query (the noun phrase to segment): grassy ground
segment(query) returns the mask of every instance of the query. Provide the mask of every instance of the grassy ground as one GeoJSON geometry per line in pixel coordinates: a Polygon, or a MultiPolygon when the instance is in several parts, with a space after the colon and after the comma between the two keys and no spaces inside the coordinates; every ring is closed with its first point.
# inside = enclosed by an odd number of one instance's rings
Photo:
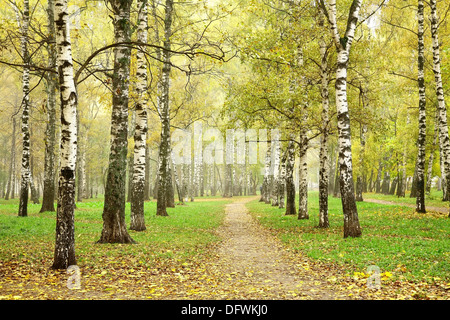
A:
{"type": "Polygon", "coordinates": [[[319,261],[336,263],[345,267],[350,274],[367,272],[367,268],[372,265],[378,266],[383,274],[392,281],[398,280],[427,281],[450,281],[450,223],[446,215],[432,214],[417,214],[410,208],[391,205],[382,205],[365,202],[358,203],[358,211],[363,234],[361,238],[351,238],[343,239],[343,218],[340,199],[329,197],[329,216],[331,228],[325,230],[317,228],[318,222],[318,192],[309,192],[309,220],[298,220],[296,216],[284,216],[284,210],[256,201],[251,202],[247,206],[252,213],[264,226],[273,230],[290,249],[306,254],[309,257],[319,261]]]}
{"type": "MultiPolygon", "coordinates": [[[[394,195],[388,195],[373,193],[364,193],[363,197],[372,199],[389,201],[399,203],[404,203],[414,205],[416,204],[416,198],[410,198],[408,191],[405,197],[398,197],[394,195]]],[[[437,191],[436,189],[432,189],[430,193],[426,195],[425,200],[426,206],[435,207],[442,207],[449,208],[449,202],[442,201],[442,191],[437,191]]]]}
{"type": "MultiPolygon", "coordinates": [[[[95,199],[78,202],[75,214],[75,236],[77,261],[79,265],[88,266],[98,266],[106,261],[111,262],[118,261],[126,255],[138,265],[153,266],[158,261],[170,259],[180,260],[202,253],[209,244],[218,241],[218,237],[214,234],[214,230],[221,224],[224,216],[224,206],[227,201],[201,202],[190,202],[186,205],[167,209],[169,217],[160,217],[155,215],[156,209],[156,202],[145,202],[146,225],[147,230],[143,232],[128,231],[136,242],[136,245],[124,245],[94,244],[100,237],[102,226],[102,214],[103,202],[95,199]]],[[[18,200],[3,201],[0,204],[0,262],[6,262],[10,260],[24,260],[30,264],[46,263],[49,268],[53,255],[55,228],[55,213],[50,212],[38,213],[41,205],[29,204],[29,217],[17,217],[18,200]]],[[[129,204],[126,206],[126,222],[129,226],[129,204]]]]}
{"type": "MultiPolygon", "coordinates": [[[[225,206],[230,200],[215,198],[204,198],[168,210],[169,217],[156,217],[156,202],[145,202],[147,231],[143,232],[128,231],[138,243],[132,245],[96,244],[102,229],[102,200],[95,199],[78,203],[75,213],[75,229],[77,262],[82,274],[82,290],[69,290],[66,286],[68,275],[63,271],[50,270],[53,258],[55,227],[55,213],[38,213],[40,205],[29,204],[29,217],[17,217],[18,200],[0,201],[0,299],[119,299],[210,298],[212,294],[220,294],[225,298],[236,288],[224,285],[224,271],[217,265],[215,249],[220,239],[216,230],[223,223],[225,206]]],[[[284,210],[252,200],[248,205],[253,216],[282,240],[288,249],[301,259],[305,256],[318,263],[310,264],[294,264],[326,279],[331,287],[337,286],[351,295],[364,288],[369,265],[376,265],[382,270],[383,290],[375,293],[398,298],[429,298],[432,287],[435,298],[444,297],[449,290],[450,232],[449,219],[444,215],[430,213],[423,215],[415,214],[411,208],[392,205],[380,205],[372,203],[358,203],[359,215],[364,236],[356,239],[342,239],[342,216],[340,199],[329,197],[331,227],[326,230],[318,229],[318,194],[310,191],[309,200],[310,220],[297,220],[296,216],[284,216],[284,210]],[[411,280],[420,284],[410,286],[411,280]]],[[[127,205],[126,222],[129,226],[129,205],[127,205]]]]}

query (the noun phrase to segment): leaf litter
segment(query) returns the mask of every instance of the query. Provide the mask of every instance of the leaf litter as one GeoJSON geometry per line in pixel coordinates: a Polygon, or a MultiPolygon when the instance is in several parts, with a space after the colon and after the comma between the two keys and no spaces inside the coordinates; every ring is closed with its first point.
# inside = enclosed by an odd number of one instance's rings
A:
{"type": "Polygon", "coordinates": [[[143,263],[143,258],[125,254],[120,256],[120,260],[113,261],[105,255],[96,259],[96,266],[85,262],[79,266],[81,287],[77,289],[69,289],[67,285],[69,276],[64,270],[52,270],[47,267],[53,262],[50,255],[37,260],[32,257],[13,258],[8,261],[0,262],[0,299],[16,300],[21,299],[164,299],[187,299],[191,300],[210,299],[263,299],[277,300],[304,299],[308,300],[337,299],[450,299],[450,283],[437,280],[431,283],[407,281],[392,275],[404,271],[401,265],[395,270],[380,273],[380,289],[370,289],[367,284],[371,274],[363,272],[348,273],[344,266],[325,261],[313,260],[296,251],[289,250],[268,230],[259,225],[251,216],[245,207],[245,203],[253,198],[239,199],[227,205],[224,224],[216,231],[223,241],[210,245],[198,255],[181,259],[168,259],[154,260],[152,264],[143,263]]]}

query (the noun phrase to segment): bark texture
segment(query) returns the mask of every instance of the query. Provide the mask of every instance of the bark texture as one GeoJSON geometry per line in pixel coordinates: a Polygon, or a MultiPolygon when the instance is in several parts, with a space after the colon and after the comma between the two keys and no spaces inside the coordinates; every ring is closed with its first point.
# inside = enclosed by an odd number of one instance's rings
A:
{"type": "Polygon", "coordinates": [[[53,269],[66,269],[71,265],[76,265],[75,253],[74,220],[75,198],[75,174],[77,151],[77,94],[73,76],[73,68],[70,37],[69,17],[67,4],[67,0],[55,0],[55,15],[57,58],[61,106],[61,132],[60,155],[60,165],[58,195],[55,248],[54,256],[53,269]]]}
{"type": "Polygon", "coordinates": [[[440,62],[440,49],[438,33],[438,28],[439,24],[436,4],[436,0],[430,0],[431,12],[431,28],[433,52],[433,70],[435,77],[436,95],[437,93],[439,120],[439,138],[443,168],[446,194],[445,194],[444,199],[448,201],[448,192],[450,189],[450,141],[448,131],[447,118],[447,114],[444,91],[442,81],[440,62]]]}
{"type": "MultiPolygon", "coordinates": [[[[54,203],[55,197],[55,156],[56,134],[56,94],[58,83],[58,78],[56,73],[49,72],[47,76],[47,124],[45,138],[44,178],[43,195],[42,206],[39,212],[51,211],[55,211],[54,203]]],[[[54,42],[56,30],[55,29],[54,6],[54,0],[48,0],[47,16],[48,18],[48,34],[49,38],[48,47],[48,67],[56,71],[56,46],[54,42]]]]}
{"type": "Polygon", "coordinates": [[[160,216],[168,216],[166,208],[167,206],[167,199],[172,195],[173,200],[173,187],[171,194],[169,189],[172,187],[171,180],[171,175],[169,178],[170,168],[170,111],[169,106],[170,74],[171,66],[170,62],[171,54],[170,55],[172,26],[173,4],[173,0],[166,0],[165,5],[164,34],[164,41],[162,55],[163,63],[161,85],[161,96],[160,100],[161,106],[160,114],[161,122],[161,139],[159,151],[159,162],[158,182],[157,205],[157,210],[156,214],[160,216]]]}
{"type": "MultiPolygon", "coordinates": [[[[111,146],[105,191],[105,195],[104,208],[102,216],[103,220],[103,227],[99,243],[134,243],[134,241],[127,232],[125,221],[125,210],[126,194],[125,190],[126,182],[126,167],[128,124],[128,115],[130,62],[131,50],[127,47],[118,46],[114,50],[114,70],[112,82],[112,106],[111,129],[111,146]]],[[[131,25],[130,27],[130,9],[132,1],[114,0],[109,1],[114,14],[113,19],[115,43],[130,42],[131,25]]]]}
{"type": "MultiPolygon", "coordinates": [[[[324,39],[320,39],[321,70],[321,87],[322,109],[322,133],[320,142],[319,161],[319,228],[329,228],[328,209],[328,194],[329,178],[328,155],[329,118],[329,92],[328,87],[329,83],[328,66],[328,61],[327,63],[328,56],[326,43],[324,39]]],[[[323,25],[323,18],[321,15],[320,25],[323,25]]]]}
{"type": "Polygon", "coordinates": [[[345,34],[341,38],[338,28],[336,18],[336,0],[331,0],[327,3],[326,0],[320,0],[319,3],[328,20],[332,37],[337,50],[336,80],[335,84],[338,127],[339,157],[340,191],[344,217],[344,238],[361,236],[361,231],[355,199],[353,176],[350,121],[347,98],[347,71],[349,60],[350,49],[353,42],[356,27],[362,2],[362,0],[354,0],[350,7],[345,34]]]}
{"type": "MultiPolygon", "coordinates": [[[[29,189],[31,172],[30,169],[30,130],[29,126],[30,110],[29,92],[30,90],[30,59],[28,51],[28,32],[30,16],[29,0],[24,0],[23,4],[24,4],[22,16],[22,20],[18,19],[20,23],[21,40],[21,52],[24,66],[22,76],[22,101],[21,105],[22,111],[21,123],[22,137],[22,150],[21,173],[20,196],[19,209],[18,216],[27,216],[27,210],[29,189]]],[[[18,11],[17,6],[16,9],[18,11]]]]}
{"type": "MultiPolygon", "coordinates": [[[[137,67],[136,76],[137,80],[136,89],[138,95],[138,99],[135,108],[136,117],[135,122],[134,141],[133,174],[131,200],[131,214],[130,229],[138,231],[143,231],[146,229],[144,215],[144,197],[145,185],[146,163],[147,118],[147,63],[143,52],[139,49],[136,54],[137,62],[137,67]]],[[[138,23],[137,38],[138,42],[147,43],[147,30],[148,26],[147,11],[147,0],[138,0],[137,4],[138,8],[138,23]]]]}
{"type": "Polygon", "coordinates": [[[425,154],[426,132],[426,101],[424,75],[424,41],[423,37],[424,29],[424,7],[423,0],[419,0],[418,3],[418,76],[419,98],[419,116],[418,123],[419,131],[417,143],[418,152],[417,157],[416,171],[417,169],[416,193],[416,211],[420,213],[426,213],[425,204],[425,154]]]}
{"type": "Polygon", "coordinates": [[[287,155],[286,166],[286,205],[285,203],[286,208],[285,215],[292,215],[296,214],[295,195],[294,173],[295,157],[295,145],[293,140],[291,139],[288,143],[287,155]]]}
{"type": "Polygon", "coordinates": [[[307,178],[308,174],[307,165],[307,156],[308,142],[306,136],[305,137],[306,132],[303,132],[300,137],[300,147],[299,160],[300,158],[299,167],[300,165],[299,172],[299,202],[298,219],[309,219],[308,206],[308,182],[307,178]]]}

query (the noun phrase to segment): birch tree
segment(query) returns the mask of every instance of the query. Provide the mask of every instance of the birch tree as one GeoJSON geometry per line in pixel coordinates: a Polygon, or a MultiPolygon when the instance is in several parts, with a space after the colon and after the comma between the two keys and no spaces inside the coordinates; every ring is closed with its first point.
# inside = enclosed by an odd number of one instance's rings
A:
{"type": "MultiPolygon", "coordinates": [[[[47,123],[45,139],[45,146],[46,144],[44,163],[44,182],[42,206],[39,212],[51,211],[55,211],[54,205],[55,191],[55,168],[56,120],[56,93],[58,82],[57,73],[49,72],[47,76],[47,123]]],[[[56,47],[54,41],[55,32],[54,5],[54,0],[48,0],[48,6],[47,10],[48,24],[48,67],[56,71],[56,47]]]]}
{"type": "MultiPolygon", "coordinates": [[[[329,179],[328,156],[329,117],[329,93],[328,88],[329,84],[328,65],[328,48],[324,39],[322,38],[319,43],[320,49],[321,62],[320,66],[321,80],[322,115],[322,131],[320,143],[319,160],[319,228],[325,228],[329,227],[328,214],[328,191],[329,179]]],[[[319,24],[323,26],[324,23],[322,14],[320,17],[319,24]]]]}
{"type": "Polygon", "coordinates": [[[299,202],[298,219],[309,219],[308,206],[308,172],[307,159],[308,141],[305,130],[302,130],[302,133],[300,134],[299,171],[299,202]]]}
{"type": "MultiPolygon", "coordinates": [[[[127,146],[128,121],[129,83],[131,50],[128,46],[119,46],[114,47],[114,69],[112,79],[112,106],[110,152],[105,193],[104,207],[102,216],[103,220],[103,227],[99,243],[134,243],[134,241],[127,232],[125,221],[125,207],[126,197],[125,190],[127,146]]],[[[126,43],[130,41],[131,28],[130,23],[130,9],[132,1],[114,0],[108,0],[113,12],[114,37],[116,43],[126,43]]]]}
{"type": "Polygon", "coordinates": [[[286,179],[286,169],[287,157],[287,153],[285,150],[282,155],[280,163],[280,167],[279,172],[280,172],[280,176],[278,180],[278,187],[277,185],[279,203],[278,206],[280,209],[285,207],[285,199],[286,179]]]}
{"type": "Polygon", "coordinates": [[[350,8],[345,32],[342,38],[338,29],[336,17],[336,0],[319,0],[319,3],[328,21],[333,41],[337,51],[337,61],[335,85],[338,126],[339,154],[340,189],[344,218],[344,238],[361,236],[361,231],[355,199],[353,178],[351,140],[350,121],[347,98],[347,71],[350,51],[353,41],[356,27],[362,2],[362,0],[353,0],[350,8]]]}
{"type": "Polygon", "coordinates": [[[167,195],[167,191],[170,186],[168,180],[170,153],[170,103],[169,98],[171,62],[170,64],[171,55],[170,51],[171,47],[171,41],[170,39],[172,31],[173,0],[166,0],[165,5],[164,34],[164,41],[162,53],[163,66],[161,84],[161,109],[160,113],[161,123],[161,139],[159,151],[159,162],[158,182],[157,205],[157,209],[156,214],[160,216],[168,216],[166,208],[167,195]]]}
{"type": "Polygon", "coordinates": [[[294,176],[295,154],[295,143],[292,136],[289,141],[287,149],[286,170],[286,176],[285,180],[286,188],[286,205],[285,203],[286,208],[285,215],[292,215],[296,214],[295,199],[295,191],[294,176]]]}
{"type": "Polygon", "coordinates": [[[418,19],[418,76],[419,98],[419,114],[418,125],[419,131],[417,143],[417,148],[418,150],[416,167],[417,173],[417,179],[416,186],[417,190],[416,201],[416,211],[420,213],[426,213],[425,204],[425,151],[426,129],[426,101],[424,75],[424,64],[425,60],[424,55],[424,41],[423,37],[424,33],[424,7],[423,0],[418,0],[418,11],[417,15],[418,19]]]}
{"type": "Polygon", "coordinates": [[[22,81],[22,101],[21,105],[22,111],[21,121],[22,141],[21,179],[20,189],[19,216],[27,216],[27,211],[30,177],[30,131],[29,127],[30,109],[29,92],[30,94],[30,59],[28,49],[28,33],[30,18],[29,0],[24,0],[22,16],[20,19],[19,9],[14,1],[13,7],[15,11],[21,34],[21,52],[23,64],[22,81]]]}
{"type": "Polygon", "coordinates": [[[74,81],[72,56],[70,36],[69,16],[68,11],[67,0],[55,0],[55,25],[56,31],[55,35],[57,51],[57,62],[59,78],[60,99],[61,107],[61,124],[60,163],[57,212],[56,221],[56,234],[53,269],[66,269],[71,265],[76,265],[75,251],[74,222],[75,196],[75,175],[77,151],[77,93],[74,81]]]}
{"type": "MultiPolygon", "coordinates": [[[[137,80],[136,89],[138,97],[135,107],[136,119],[134,137],[134,147],[133,174],[131,200],[131,218],[130,229],[138,231],[146,230],[144,216],[144,197],[145,181],[146,159],[147,122],[147,66],[144,54],[139,48],[136,55],[137,59],[137,67],[136,76],[137,80]]],[[[147,43],[147,30],[148,26],[147,11],[147,0],[138,0],[138,18],[137,41],[143,43],[147,43]]]]}
{"type": "Polygon", "coordinates": [[[438,103],[439,135],[439,140],[441,148],[442,161],[443,165],[444,179],[446,186],[445,190],[450,190],[450,141],[448,132],[447,115],[442,79],[440,61],[440,48],[438,30],[439,22],[438,18],[436,0],[430,0],[431,14],[431,29],[433,52],[433,70],[435,78],[435,84],[438,103]]]}
{"type": "Polygon", "coordinates": [[[272,192],[271,196],[272,206],[279,206],[279,192],[278,187],[279,189],[280,170],[281,150],[280,141],[279,143],[280,137],[280,133],[279,135],[278,129],[273,131],[275,137],[272,137],[273,141],[273,158],[271,162],[273,179],[273,185],[272,192]]]}
{"type": "Polygon", "coordinates": [[[12,118],[12,131],[11,146],[10,165],[9,174],[6,193],[5,198],[5,200],[14,199],[15,194],[14,193],[15,178],[16,164],[15,157],[16,159],[16,120],[14,116],[12,118]]]}

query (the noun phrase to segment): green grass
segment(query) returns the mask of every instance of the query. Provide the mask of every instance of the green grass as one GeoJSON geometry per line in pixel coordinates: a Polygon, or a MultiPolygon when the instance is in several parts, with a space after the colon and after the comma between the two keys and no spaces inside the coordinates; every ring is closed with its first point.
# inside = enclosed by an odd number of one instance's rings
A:
{"type": "MultiPolygon", "coordinates": [[[[409,196],[410,192],[407,192],[406,197],[398,197],[395,195],[387,195],[376,193],[367,193],[363,194],[363,197],[380,200],[390,201],[392,202],[409,204],[414,205],[416,204],[416,198],[412,198],[409,196]]],[[[449,208],[449,202],[445,201],[441,201],[443,196],[442,191],[438,191],[432,188],[430,194],[426,194],[425,199],[426,206],[435,207],[442,207],[449,208]]]]}
{"type": "MultiPolygon", "coordinates": [[[[100,237],[102,226],[102,218],[103,202],[96,199],[79,202],[75,211],[75,246],[78,265],[88,265],[95,266],[102,262],[119,263],[125,259],[132,263],[154,266],[156,261],[173,260],[182,261],[205,252],[207,247],[219,240],[213,231],[222,223],[224,216],[224,207],[227,201],[220,201],[190,202],[186,205],[167,209],[169,216],[165,217],[156,216],[156,202],[145,202],[145,217],[147,230],[143,232],[128,231],[137,244],[132,245],[100,244],[95,243],[100,237]]],[[[46,263],[53,258],[55,230],[56,221],[54,212],[39,213],[40,205],[29,204],[28,211],[28,217],[17,217],[18,200],[2,201],[0,203],[0,261],[20,260],[35,264],[46,263]]],[[[126,211],[126,222],[129,227],[130,206],[127,202],[126,211]]]]}
{"type": "Polygon", "coordinates": [[[394,275],[393,279],[398,278],[405,278],[410,280],[431,281],[435,278],[450,280],[450,221],[445,215],[417,214],[410,208],[393,205],[382,205],[366,202],[358,203],[358,212],[363,234],[358,238],[343,238],[343,217],[340,199],[329,197],[329,211],[330,229],[318,229],[318,192],[310,192],[308,200],[309,220],[298,220],[296,216],[284,216],[284,210],[256,201],[252,201],[247,205],[252,214],[266,227],[270,229],[279,236],[282,241],[292,249],[301,252],[311,258],[323,261],[333,262],[343,266],[350,272],[365,272],[370,265],[377,265],[383,272],[388,271],[394,275]]]}

